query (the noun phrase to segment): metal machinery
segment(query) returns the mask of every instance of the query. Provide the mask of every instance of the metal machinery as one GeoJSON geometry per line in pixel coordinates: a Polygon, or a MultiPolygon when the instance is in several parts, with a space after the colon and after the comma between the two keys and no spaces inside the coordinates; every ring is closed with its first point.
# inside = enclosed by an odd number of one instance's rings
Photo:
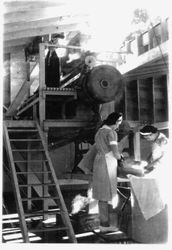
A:
{"type": "MultiPolygon", "coordinates": [[[[114,67],[110,65],[94,65],[94,57],[87,54],[81,56],[80,60],[75,60],[68,64],[61,61],[63,65],[62,71],[66,69],[66,73],[61,77],[60,82],[47,83],[45,50],[47,49],[54,49],[55,45],[41,43],[39,46],[39,86],[33,95],[29,96],[20,104],[15,113],[17,119],[38,119],[42,130],[47,134],[49,149],[53,147],[57,148],[73,141],[81,142],[84,141],[92,143],[96,129],[99,124],[100,120],[99,108],[100,104],[107,103],[112,101],[117,102],[122,98],[124,85],[123,78],[119,71],[114,67]]],[[[10,108],[7,114],[8,116],[10,113],[10,108]]],[[[30,78],[30,88],[32,87],[30,78]]]]}

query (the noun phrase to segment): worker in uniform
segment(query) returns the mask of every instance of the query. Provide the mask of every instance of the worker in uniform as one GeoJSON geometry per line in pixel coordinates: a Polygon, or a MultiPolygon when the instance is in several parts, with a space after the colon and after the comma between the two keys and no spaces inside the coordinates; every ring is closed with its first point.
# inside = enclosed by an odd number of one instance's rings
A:
{"type": "Polygon", "coordinates": [[[170,166],[168,162],[170,158],[169,158],[168,138],[155,127],[150,125],[147,125],[140,129],[140,133],[143,137],[145,139],[150,142],[151,150],[150,154],[147,159],[146,165],[144,167],[144,174],[140,177],[132,175],[128,175],[130,182],[131,189],[133,202],[132,211],[132,237],[136,242],[149,243],[165,243],[168,238],[168,206],[167,206],[169,198],[169,186],[168,188],[169,182],[168,180],[169,176],[169,168],[170,166]]]}
{"type": "Polygon", "coordinates": [[[151,153],[147,160],[147,164],[148,163],[144,168],[145,170],[145,174],[151,173],[153,171],[155,175],[155,173],[161,171],[161,166],[165,164],[164,160],[165,158],[165,154],[167,150],[168,139],[167,138],[163,133],[159,132],[157,128],[153,126],[149,125],[145,125],[140,131],[140,133],[146,140],[151,142],[152,143],[151,148],[152,148],[151,153]]]}
{"type": "Polygon", "coordinates": [[[122,158],[118,150],[118,140],[116,131],[121,123],[123,118],[122,113],[113,112],[106,118],[97,132],[95,136],[95,143],[97,152],[96,155],[93,166],[93,180],[92,184],[93,188],[93,198],[98,200],[99,215],[100,221],[100,231],[103,232],[116,231],[119,229],[115,226],[111,226],[109,219],[109,204],[114,208],[116,206],[117,194],[117,162],[122,158]]]}

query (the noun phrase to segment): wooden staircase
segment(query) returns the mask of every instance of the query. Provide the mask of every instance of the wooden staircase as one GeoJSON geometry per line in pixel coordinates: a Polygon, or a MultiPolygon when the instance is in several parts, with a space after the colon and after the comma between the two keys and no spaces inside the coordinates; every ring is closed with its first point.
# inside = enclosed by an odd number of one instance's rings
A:
{"type": "Polygon", "coordinates": [[[57,231],[57,235],[66,233],[69,239],[69,242],[76,243],[76,239],[66,206],[59,185],[47,148],[44,136],[37,122],[22,120],[18,121],[6,120],[4,123],[4,139],[6,150],[8,154],[9,161],[11,168],[11,173],[14,184],[14,188],[20,224],[23,240],[23,242],[30,242],[29,237],[29,233],[33,232],[43,236],[50,231],[57,231]],[[37,220],[38,218],[38,223],[33,223],[37,220]],[[52,223],[48,222],[53,219],[52,223]]]}

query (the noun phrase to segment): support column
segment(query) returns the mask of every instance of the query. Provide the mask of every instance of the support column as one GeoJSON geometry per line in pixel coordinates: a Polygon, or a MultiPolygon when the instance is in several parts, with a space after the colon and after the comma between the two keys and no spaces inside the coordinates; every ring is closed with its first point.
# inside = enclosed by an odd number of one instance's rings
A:
{"type": "MultiPolygon", "coordinates": [[[[48,186],[47,185],[43,185],[45,186],[42,186],[43,196],[48,196],[49,194],[48,186]]],[[[46,211],[48,210],[49,206],[49,201],[48,199],[44,199],[43,204],[43,210],[46,211]]],[[[44,131],[44,135],[43,133],[44,137],[45,145],[47,145],[47,152],[48,150],[48,129],[45,133],[44,131]]],[[[45,183],[49,182],[49,175],[48,173],[44,173],[43,178],[43,183],[45,183]]],[[[47,172],[48,168],[47,170],[47,164],[45,161],[42,166],[42,171],[47,172]]],[[[48,215],[46,214],[44,214],[44,220],[48,219],[48,215]]],[[[44,157],[43,155],[42,157],[44,157]]]]}

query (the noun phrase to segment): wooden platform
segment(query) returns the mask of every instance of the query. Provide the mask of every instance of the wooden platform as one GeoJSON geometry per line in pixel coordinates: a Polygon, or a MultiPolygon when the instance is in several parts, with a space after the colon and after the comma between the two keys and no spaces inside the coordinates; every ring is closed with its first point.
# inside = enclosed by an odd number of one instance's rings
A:
{"type": "MultiPolygon", "coordinates": [[[[63,183],[69,183],[70,186],[70,183],[75,183],[75,185],[78,183],[83,183],[81,182],[85,183],[82,181],[86,181],[88,182],[92,180],[92,175],[90,174],[79,174],[67,173],[69,174],[65,174],[62,178],[59,178],[59,180],[62,186],[65,184],[63,183]]],[[[129,182],[129,180],[130,179],[126,178],[117,177],[118,184],[119,183],[129,182]]]]}
{"type": "Polygon", "coordinates": [[[75,190],[88,189],[89,180],[88,182],[88,180],[78,179],[60,179],[58,180],[61,190],[69,190],[67,189],[72,190],[70,189],[75,190]]]}

